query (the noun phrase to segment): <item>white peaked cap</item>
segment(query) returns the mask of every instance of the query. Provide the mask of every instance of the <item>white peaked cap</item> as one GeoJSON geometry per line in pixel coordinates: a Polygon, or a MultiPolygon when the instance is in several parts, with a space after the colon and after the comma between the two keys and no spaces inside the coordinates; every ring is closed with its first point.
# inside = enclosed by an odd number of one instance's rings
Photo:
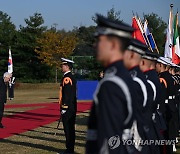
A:
{"type": "Polygon", "coordinates": [[[161,63],[165,65],[167,65],[166,59],[163,57],[159,57],[157,60],[157,62],[161,63]]]}
{"type": "Polygon", "coordinates": [[[74,64],[74,61],[68,59],[62,58],[61,57],[61,61],[64,63],[70,63],[74,64]]]}

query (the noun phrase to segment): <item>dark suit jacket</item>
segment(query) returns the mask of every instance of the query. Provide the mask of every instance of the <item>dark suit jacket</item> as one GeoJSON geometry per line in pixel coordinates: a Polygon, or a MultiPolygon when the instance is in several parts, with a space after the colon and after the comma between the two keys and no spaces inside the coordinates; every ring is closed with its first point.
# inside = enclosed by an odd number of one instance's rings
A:
{"type": "Polygon", "coordinates": [[[0,103],[6,103],[7,97],[7,85],[4,83],[4,79],[2,78],[0,78],[0,103]]]}

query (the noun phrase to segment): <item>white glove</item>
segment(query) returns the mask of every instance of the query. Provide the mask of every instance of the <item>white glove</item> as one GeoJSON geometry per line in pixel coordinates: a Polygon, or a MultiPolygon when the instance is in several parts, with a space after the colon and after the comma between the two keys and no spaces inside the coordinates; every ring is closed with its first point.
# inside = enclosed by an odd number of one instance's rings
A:
{"type": "Polygon", "coordinates": [[[65,114],[66,112],[66,110],[62,110],[61,113],[61,114],[65,114]]]}

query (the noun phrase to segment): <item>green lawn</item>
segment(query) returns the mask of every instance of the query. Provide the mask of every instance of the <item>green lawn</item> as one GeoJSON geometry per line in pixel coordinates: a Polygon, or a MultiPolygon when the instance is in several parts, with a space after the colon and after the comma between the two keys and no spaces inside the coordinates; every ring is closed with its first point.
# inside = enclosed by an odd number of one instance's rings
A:
{"type": "MultiPolygon", "coordinates": [[[[57,153],[59,150],[62,151],[65,149],[65,140],[64,133],[62,129],[62,123],[60,126],[60,130],[56,130],[57,122],[52,123],[30,131],[7,138],[0,141],[0,154],[34,154],[57,153]],[[57,133],[57,135],[54,134],[57,133]]],[[[11,101],[8,101],[7,104],[19,104],[38,103],[53,102],[57,102],[58,100],[59,88],[59,84],[18,84],[18,87],[16,87],[15,92],[15,99],[11,101]]],[[[84,153],[84,149],[86,132],[87,126],[86,128],[87,119],[89,114],[87,113],[81,113],[77,115],[76,130],[76,144],[75,149],[76,153],[84,153]]],[[[37,107],[28,107],[24,108],[11,108],[5,109],[5,116],[10,115],[14,114],[13,113],[8,111],[10,111],[21,112],[29,110],[39,108],[37,107]]]]}

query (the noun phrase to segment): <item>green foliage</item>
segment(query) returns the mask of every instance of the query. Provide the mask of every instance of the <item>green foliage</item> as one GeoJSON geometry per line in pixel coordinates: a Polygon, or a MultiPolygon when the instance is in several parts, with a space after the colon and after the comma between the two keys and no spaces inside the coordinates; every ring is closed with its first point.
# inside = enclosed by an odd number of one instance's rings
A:
{"type": "Polygon", "coordinates": [[[144,18],[147,19],[149,28],[153,35],[155,40],[160,53],[162,56],[164,53],[164,48],[166,37],[166,32],[167,24],[163,21],[161,17],[157,17],[159,16],[156,14],[152,13],[150,14],[144,15],[144,18]]]}
{"type": "Polygon", "coordinates": [[[74,62],[75,60],[75,64],[73,69],[77,79],[82,79],[93,80],[97,80],[99,76],[99,72],[103,70],[102,66],[98,63],[95,57],[91,56],[75,56],[71,58],[74,62]]]}
{"type": "Polygon", "coordinates": [[[0,41],[1,45],[5,46],[9,46],[13,43],[15,34],[16,34],[15,27],[15,26],[11,21],[11,17],[1,11],[0,12],[0,41]]]}
{"type": "MultiPolygon", "coordinates": [[[[120,16],[121,12],[122,11],[116,11],[114,7],[114,6],[109,10],[108,10],[106,15],[105,16],[110,19],[119,21],[123,21],[120,16]]],[[[96,16],[93,16],[92,19],[95,23],[97,23],[96,16]]]]}
{"type": "Polygon", "coordinates": [[[94,42],[94,35],[96,27],[94,26],[84,27],[86,26],[82,26],[78,28],[75,28],[74,30],[74,34],[75,32],[77,36],[79,40],[79,41],[74,51],[73,56],[93,56],[95,55],[95,51],[93,46],[94,42]]]}
{"type": "Polygon", "coordinates": [[[74,58],[73,59],[75,62],[75,70],[80,70],[75,72],[78,79],[98,79],[99,73],[102,68],[101,69],[97,68],[99,67],[99,63],[97,62],[95,58],[96,52],[95,47],[94,49],[93,45],[95,42],[94,34],[96,29],[96,27],[94,26],[84,27],[86,26],[82,26],[80,27],[75,29],[74,31],[79,39],[79,42],[75,49],[73,54],[74,58]]]}
{"type": "Polygon", "coordinates": [[[112,7],[107,13],[107,17],[114,20],[122,21],[120,17],[121,11],[116,11],[114,7],[112,7]]]}
{"type": "Polygon", "coordinates": [[[10,45],[11,47],[14,43],[16,36],[16,31],[15,26],[11,21],[11,17],[1,11],[0,12],[0,75],[4,74],[3,73],[7,71],[8,57],[8,49],[10,45]]]}
{"type": "Polygon", "coordinates": [[[15,54],[13,58],[14,64],[15,70],[14,68],[15,75],[19,78],[23,80],[24,79],[40,80],[45,79],[49,77],[50,67],[47,66],[47,65],[40,63],[42,62],[38,59],[37,54],[35,51],[35,48],[37,44],[36,42],[37,38],[41,37],[42,33],[46,30],[46,27],[42,26],[44,22],[43,17],[42,18],[41,14],[35,13],[34,15],[29,17],[29,19],[25,19],[26,26],[25,24],[24,28],[23,26],[20,26],[20,30],[17,33],[17,40],[13,50],[14,54],[15,54]]]}
{"type": "Polygon", "coordinates": [[[47,31],[43,33],[42,37],[37,39],[37,45],[35,50],[38,55],[38,58],[43,62],[50,66],[55,66],[56,68],[60,67],[60,58],[64,57],[68,57],[72,52],[76,46],[78,40],[74,33],[70,33],[70,32],[67,33],[61,32],[47,31]]]}

